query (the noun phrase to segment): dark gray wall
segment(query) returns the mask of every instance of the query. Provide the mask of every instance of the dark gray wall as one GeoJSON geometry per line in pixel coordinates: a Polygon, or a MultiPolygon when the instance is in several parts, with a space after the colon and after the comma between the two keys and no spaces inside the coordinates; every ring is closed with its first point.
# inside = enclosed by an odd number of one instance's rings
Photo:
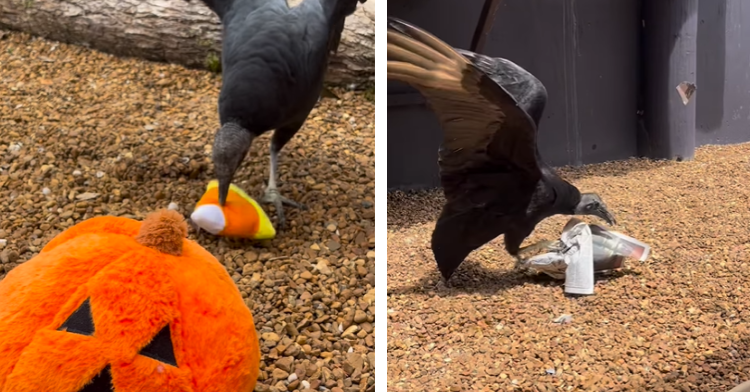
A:
{"type": "Polygon", "coordinates": [[[730,144],[750,141],[750,8],[747,0],[712,0],[699,2],[698,50],[697,67],[698,71],[696,96],[697,110],[697,126],[696,139],[698,145],[711,144],[730,144]]]}
{"type": "MultiPolygon", "coordinates": [[[[623,159],[638,155],[638,135],[643,133],[638,114],[642,59],[640,36],[641,24],[641,2],[630,0],[503,0],[498,12],[483,53],[512,60],[536,75],[548,89],[549,99],[539,130],[539,147],[543,158],[552,165],[576,165],[623,159]]],[[[696,96],[696,145],[738,143],[750,140],[750,8],[745,0],[709,0],[699,2],[696,96]]],[[[426,188],[438,186],[437,151],[443,132],[434,115],[424,106],[421,97],[409,87],[391,81],[388,86],[388,185],[390,189],[426,188]]],[[[456,47],[469,48],[483,2],[431,1],[423,0],[391,1],[388,14],[415,23],[456,47]]]]}
{"type": "Polygon", "coordinates": [[[494,57],[505,57],[525,68],[544,83],[548,91],[549,98],[539,130],[539,147],[544,160],[553,165],[580,164],[627,158],[637,154],[636,128],[637,124],[637,109],[639,49],[638,42],[638,8],[633,0],[583,0],[571,1],[549,0],[505,0],[498,13],[484,53],[494,57]]]}

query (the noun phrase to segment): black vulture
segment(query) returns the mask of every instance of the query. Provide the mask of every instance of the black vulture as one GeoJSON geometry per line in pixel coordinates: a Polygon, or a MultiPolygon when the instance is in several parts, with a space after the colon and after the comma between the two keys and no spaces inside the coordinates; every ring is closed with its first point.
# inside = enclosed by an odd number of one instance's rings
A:
{"type": "Polygon", "coordinates": [[[537,147],[537,129],[547,98],[546,89],[538,79],[511,61],[453,48],[424,30],[398,19],[389,17],[387,36],[387,78],[407,83],[419,91],[437,116],[444,130],[444,136],[439,152],[440,180],[446,200],[432,235],[432,249],[439,269],[446,282],[469,253],[504,233],[505,249],[519,262],[521,253],[533,247],[519,248],[539,222],[553,215],[594,215],[614,225],[615,220],[597,193],[580,193],[576,187],[564,180],[542,160],[537,147]]]}
{"type": "Polygon", "coordinates": [[[219,183],[219,201],[223,207],[234,175],[250,148],[254,138],[273,129],[270,147],[270,175],[262,201],[274,204],[278,215],[278,227],[284,227],[285,221],[282,204],[302,208],[306,208],[301,204],[281,196],[277,189],[278,153],[301,127],[320,97],[330,54],[337,51],[346,18],[356,10],[357,2],[363,3],[367,0],[306,0],[294,7],[290,7],[285,0],[201,0],[221,18],[223,28],[221,61],[223,78],[218,104],[219,108],[220,128],[216,134],[213,147],[214,170],[219,183]]]}

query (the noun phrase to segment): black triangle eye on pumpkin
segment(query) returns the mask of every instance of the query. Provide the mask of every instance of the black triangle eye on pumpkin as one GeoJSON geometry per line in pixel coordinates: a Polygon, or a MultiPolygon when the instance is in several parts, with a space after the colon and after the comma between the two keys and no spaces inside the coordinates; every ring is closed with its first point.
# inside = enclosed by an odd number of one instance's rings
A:
{"type": "Polygon", "coordinates": [[[149,344],[144,347],[139,353],[141,355],[163,362],[176,367],[178,366],[175,358],[173,344],[171,337],[170,326],[167,325],[161,329],[149,344]]]}
{"type": "Polygon", "coordinates": [[[87,298],[68,318],[58,329],[60,331],[67,331],[67,332],[90,336],[94,334],[95,329],[92,316],[90,302],[90,298],[87,298]]]}
{"type": "MultiPolygon", "coordinates": [[[[170,327],[166,324],[156,335],[149,344],[142,349],[139,354],[168,364],[177,367],[171,335],[170,327]]],[[[90,298],[87,298],[68,318],[57,330],[84,335],[92,336],[95,330],[90,303],[90,298]]]]}

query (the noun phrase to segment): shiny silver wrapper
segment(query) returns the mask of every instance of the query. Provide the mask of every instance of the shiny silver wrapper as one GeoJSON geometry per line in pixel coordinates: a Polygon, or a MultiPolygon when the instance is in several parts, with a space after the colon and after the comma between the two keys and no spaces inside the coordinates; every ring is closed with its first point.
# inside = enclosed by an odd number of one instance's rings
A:
{"type": "Polygon", "coordinates": [[[623,267],[626,259],[629,258],[645,261],[648,257],[650,253],[650,246],[642,242],[615,231],[610,231],[600,225],[589,224],[593,235],[592,239],[594,250],[594,272],[600,272],[618,269],[623,267]]]}
{"type": "MultiPolygon", "coordinates": [[[[626,259],[631,258],[644,262],[650,254],[650,247],[644,243],[618,232],[608,230],[600,225],[588,224],[591,234],[591,239],[593,250],[593,265],[594,273],[598,273],[623,268],[626,259]]],[[[583,222],[576,218],[571,218],[563,229],[561,239],[547,244],[542,248],[548,252],[523,259],[520,267],[527,269],[532,272],[544,273],[558,279],[565,279],[568,264],[576,255],[570,253],[570,245],[572,238],[568,238],[572,229],[583,222]]]]}

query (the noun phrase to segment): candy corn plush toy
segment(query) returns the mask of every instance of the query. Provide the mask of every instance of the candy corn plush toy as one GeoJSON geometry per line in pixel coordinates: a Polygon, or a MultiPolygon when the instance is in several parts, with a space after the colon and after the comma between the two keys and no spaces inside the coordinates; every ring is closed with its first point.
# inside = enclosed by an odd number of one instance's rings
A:
{"type": "Polygon", "coordinates": [[[195,209],[191,216],[191,220],[197,224],[200,228],[212,234],[231,237],[239,237],[253,239],[270,239],[275,237],[276,232],[270,220],[264,211],[256,201],[250,197],[241,189],[232,183],[224,207],[220,206],[218,199],[218,181],[213,180],[208,185],[205,193],[196,205],[195,209]]]}

